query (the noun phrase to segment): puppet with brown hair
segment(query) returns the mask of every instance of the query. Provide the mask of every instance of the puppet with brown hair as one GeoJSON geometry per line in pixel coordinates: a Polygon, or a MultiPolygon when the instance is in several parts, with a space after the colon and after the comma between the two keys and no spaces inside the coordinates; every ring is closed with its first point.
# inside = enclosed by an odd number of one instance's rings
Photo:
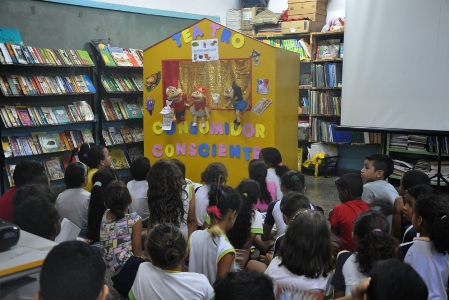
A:
{"type": "Polygon", "coordinates": [[[182,89],[171,86],[166,87],[166,92],[167,100],[172,101],[172,103],[170,104],[173,121],[181,122],[185,120],[184,116],[185,114],[185,108],[190,106],[186,103],[187,96],[183,94],[182,89]]]}
{"type": "Polygon", "coordinates": [[[204,129],[205,125],[205,117],[210,118],[210,109],[207,105],[207,93],[208,89],[203,87],[198,86],[194,86],[194,90],[191,95],[192,105],[191,103],[190,111],[194,117],[194,121],[192,125],[193,126],[197,126],[198,122],[198,117],[202,118],[201,119],[201,125],[204,129]]]}

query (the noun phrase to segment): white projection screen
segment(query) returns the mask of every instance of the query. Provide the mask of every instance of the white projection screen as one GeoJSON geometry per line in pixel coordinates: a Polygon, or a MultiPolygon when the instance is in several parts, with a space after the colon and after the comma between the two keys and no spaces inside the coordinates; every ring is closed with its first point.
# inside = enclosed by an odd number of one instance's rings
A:
{"type": "Polygon", "coordinates": [[[341,127],[364,129],[372,131],[397,131],[412,132],[428,131],[449,132],[449,0],[346,0],[342,101],[341,127]]]}

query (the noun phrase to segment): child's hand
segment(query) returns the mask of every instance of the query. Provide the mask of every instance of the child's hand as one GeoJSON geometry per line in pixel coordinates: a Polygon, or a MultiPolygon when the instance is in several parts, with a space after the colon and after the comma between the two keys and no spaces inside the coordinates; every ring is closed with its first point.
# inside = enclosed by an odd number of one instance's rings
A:
{"type": "Polygon", "coordinates": [[[267,265],[267,266],[271,263],[273,256],[272,254],[268,253],[264,256],[265,255],[260,255],[260,261],[267,265]]]}

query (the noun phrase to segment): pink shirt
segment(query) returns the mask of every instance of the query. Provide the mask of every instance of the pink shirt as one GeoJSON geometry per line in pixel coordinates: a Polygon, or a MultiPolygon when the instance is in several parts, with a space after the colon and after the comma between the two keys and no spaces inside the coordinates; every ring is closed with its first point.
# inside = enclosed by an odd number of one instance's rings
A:
{"type": "MultiPolygon", "coordinates": [[[[266,184],[267,184],[267,188],[271,196],[273,201],[276,200],[276,184],[273,182],[267,181],[266,184]]],[[[254,207],[258,209],[262,212],[266,211],[268,207],[269,203],[268,204],[260,200],[260,198],[259,198],[256,205],[254,207]]]]}

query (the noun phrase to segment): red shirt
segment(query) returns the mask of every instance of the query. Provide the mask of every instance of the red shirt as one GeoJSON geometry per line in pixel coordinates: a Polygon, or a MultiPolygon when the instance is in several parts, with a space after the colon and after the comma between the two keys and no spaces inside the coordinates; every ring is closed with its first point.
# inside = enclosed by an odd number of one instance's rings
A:
{"type": "Polygon", "coordinates": [[[354,243],[352,239],[353,223],[357,216],[362,212],[370,209],[369,204],[362,200],[352,200],[335,205],[333,209],[329,214],[329,221],[332,227],[338,228],[339,232],[339,236],[342,241],[342,245],[337,249],[338,251],[347,250],[353,252],[355,247],[354,243]]]}
{"type": "Polygon", "coordinates": [[[173,101],[171,105],[170,105],[174,110],[175,112],[179,112],[185,110],[185,102],[183,100],[179,102],[178,103],[174,102],[173,101]]]}
{"type": "Polygon", "coordinates": [[[197,102],[193,102],[193,104],[195,111],[205,110],[206,104],[203,100],[202,102],[198,103],[197,102]]]}
{"type": "Polygon", "coordinates": [[[17,187],[13,187],[13,188],[7,190],[0,198],[0,219],[2,219],[9,222],[12,222],[14,210],[14,208],[12,203],[12,199],[13,195],[17,189],[17,187]]]}

